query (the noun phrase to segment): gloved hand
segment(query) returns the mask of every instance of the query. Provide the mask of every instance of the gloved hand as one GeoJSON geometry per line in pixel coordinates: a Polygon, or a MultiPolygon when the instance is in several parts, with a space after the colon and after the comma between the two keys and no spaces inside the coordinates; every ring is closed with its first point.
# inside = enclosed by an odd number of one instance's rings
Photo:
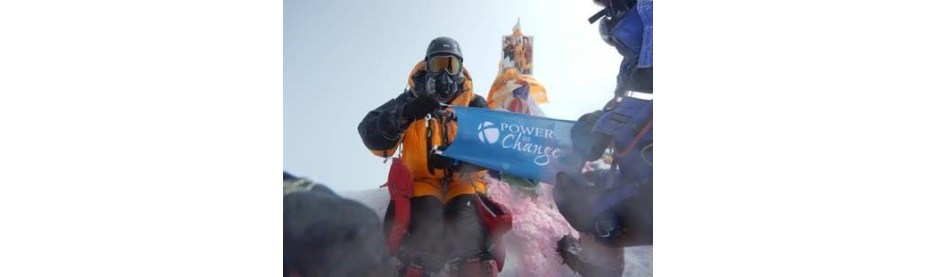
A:
{"type": "Polygon", "coordinates": [[[423,94],[418,96],[410,102],[404,105],[402,109],[401,116],[404,119],[411,122],[412,121],[423,118],[427,115],[440,108],[441,107],[440,103],[431,97],[423,94]]]}
{"type": "Polygon", "coordinates": [[[432,77],[427,75],[424,79],[424,86],[426,94],[427,95],[435,96],[437,88],[436,87],[436,79],[432,77]]]}

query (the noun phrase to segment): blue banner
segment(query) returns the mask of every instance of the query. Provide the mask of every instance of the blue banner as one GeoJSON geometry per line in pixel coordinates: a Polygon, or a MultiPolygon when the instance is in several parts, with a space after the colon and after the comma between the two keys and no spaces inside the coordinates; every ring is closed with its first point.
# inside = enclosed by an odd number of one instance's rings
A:
{"type": "Polygon", "coordinates": [[[453,107],[458,123],[458,131],[453,143],[443,151],[442,155],[490,169],[544,182],[554,184],[555,174],[566,167],[561,158],[572,153],[571,129],[575,121],[559,120],[514,113],[467,107],[453,107]]]}

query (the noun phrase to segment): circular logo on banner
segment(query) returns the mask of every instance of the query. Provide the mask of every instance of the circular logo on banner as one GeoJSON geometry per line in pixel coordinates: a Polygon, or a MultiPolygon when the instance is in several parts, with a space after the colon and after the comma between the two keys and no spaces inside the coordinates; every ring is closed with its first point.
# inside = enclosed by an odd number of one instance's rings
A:
{"type": "Polygon", "coordinates": [[[484,122],[479,124],[478,128],[479,139],[483,142],[490,144],[496,143],[499,137],[499,131],[493,123],[489,122],[484,122]]]}

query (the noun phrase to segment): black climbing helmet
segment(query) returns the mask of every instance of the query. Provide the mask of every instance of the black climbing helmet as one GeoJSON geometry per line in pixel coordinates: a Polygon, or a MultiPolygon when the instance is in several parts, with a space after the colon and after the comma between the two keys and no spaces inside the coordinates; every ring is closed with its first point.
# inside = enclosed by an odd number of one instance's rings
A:
{"type": "Polygon", "coordinates": [[[453,39],[448,37],[439,37],[432,40],[429,45],[426,52],[425,59],[427,61],[432,57],[439,55],[447,54],[452,55],[463,61],[463,57],[459,43],[453,39]]]}

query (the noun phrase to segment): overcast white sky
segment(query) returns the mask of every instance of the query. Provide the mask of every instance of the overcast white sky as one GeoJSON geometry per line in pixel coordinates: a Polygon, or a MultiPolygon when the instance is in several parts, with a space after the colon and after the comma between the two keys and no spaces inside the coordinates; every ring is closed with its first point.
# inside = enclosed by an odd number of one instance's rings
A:
{"type": "Polygon", "coordinates": [[[401,92],[411,69],[423,56],[429,41],[438,36],[448,36],[460,41],[464,54],[464,64],[473,74],[476,93],[485,97],[496,74],[502,36],[509,34],[518,17],[525,34],[534,36],[535,77],[546,86],[551,103],[541,106],[549,117],[573,120],[584,113],[598,109],[612,96],[620,55],[600,39],[596,27],[587,23],[587,18],[600,9],[589,1],[525,0],[437,1],[378,1],[374,0],[356,1],[284,0],[284,127],[284,170],[325,184],[340,192],[373,188],[385,183],[388,167],[381,158],[372,155],[361,142],[356,127],[365,114],[401,92]]]}

